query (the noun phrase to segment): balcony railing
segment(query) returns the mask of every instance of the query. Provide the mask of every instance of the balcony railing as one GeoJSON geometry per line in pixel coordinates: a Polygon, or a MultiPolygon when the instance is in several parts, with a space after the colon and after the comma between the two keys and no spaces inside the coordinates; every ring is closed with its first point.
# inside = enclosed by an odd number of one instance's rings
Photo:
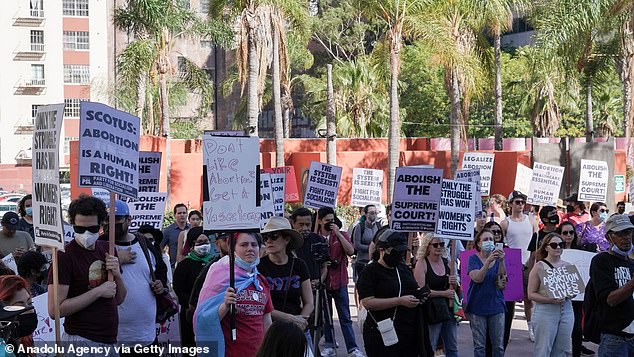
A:
{"type": "Polygon", "coordinates": [[[36,9],[30,9],[30,13],[31,17],[43,18],[44,16],[44,10],[36,9]]]}
{"type": "Polygon", "coordinates": [[[31,43],[31,51],[36,52],[44,52],[45,46],[44,44],[38,43],[31,43]]]}
{"type": "Polygon", "coordinates": [[[28,86],[34,87],[45,86],[45,79],[31,79],[27,81],[26,84],[28,86]]]}

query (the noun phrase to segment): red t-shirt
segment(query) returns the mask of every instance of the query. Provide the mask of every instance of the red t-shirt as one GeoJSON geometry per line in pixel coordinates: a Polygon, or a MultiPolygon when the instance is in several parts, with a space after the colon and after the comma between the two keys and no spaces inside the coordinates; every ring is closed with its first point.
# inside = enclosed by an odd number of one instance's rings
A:
{"type": "Polygon", "coordinates": [[[225,315],[221,322],[223,332],[225,341],[225,357],[252,357],[256,355],[264,336],[264,323],[263,316],[268,313],[274,310],[270,294],[269,286],[267,280],[262,275],[258,275],[258,279],[263,289],[262,291],[258,291],[252,284],[238,294],[236,306],[236,341],[231,341],[230,321],[229,314],[225,315]]]}
{"type": "MultiPolygon", "coordinates": [[[[327,290],[337,290],[342,287],[346,287],[348,283],[347,262],[347,257],[340,240],[334,232],[331,232],[329,236],[329,251],[331,258],[338,261],[338,264],[329,266],[327,272],[327,290]]],[[[346,232],[340,232],[344,238],[351,244],[351,240],[346,232]]]]}
{"type": "Polygon", "coordinates": [[[571,222],[576,226],[587,221],[591,218],[588,212],[584,211],[581,215],[579,215],[575,213],[569,213],[566,217],[565,221],[567,221],[571,222]]]}

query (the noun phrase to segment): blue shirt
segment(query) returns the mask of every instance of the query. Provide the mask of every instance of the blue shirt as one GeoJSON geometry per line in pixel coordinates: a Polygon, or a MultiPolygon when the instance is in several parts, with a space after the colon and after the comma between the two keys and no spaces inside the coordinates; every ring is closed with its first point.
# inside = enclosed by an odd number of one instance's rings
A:
{"type": "Polygon", "coordinates": [[[178,247],[178,237],[181,232],[190,228],[190,226],[187,222],[185,229],[180,229],[176,223],[173,223],[163,230],[163,239],[160,245],[163,250],[166,245],[170,246],[169,247],[170,265],[175,266],[178,249],[182,249],[182,247],[178,247]]]}
{"type": "MultiPolygon", "coordinates": [[[[476,283],[471,281],[468,292],[468,298],[465,312],[482,316],[489,316],[504,313],[506,309],[502,290],[497,289],[495,285],[500,261],[496,261],[493,267],[489,268],[484,279],[481,283],[476,283]]],[[[469,256],[468,267],[468,272],[481,269],[484,265],[477,254],[469,256]]]]}

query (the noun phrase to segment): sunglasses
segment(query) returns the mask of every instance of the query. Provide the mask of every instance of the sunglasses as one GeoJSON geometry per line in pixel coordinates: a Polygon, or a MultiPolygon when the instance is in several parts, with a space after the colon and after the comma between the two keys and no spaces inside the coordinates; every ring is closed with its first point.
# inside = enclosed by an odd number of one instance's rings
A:
{"type": "Polygon", "coordinates": [[[527,202],[522,200],[521,200],[518,200],[514,201],[514,204],[519,205],[523,205],[527,202]]]}
{"type": "Polygon", "coordinates": [[[572,230],[568,230],[566,231],[562,231],[561,234],[564,235],[574,235],[574,231],[572,230]]]}
{"type": "Polygon", "coordinates": [[[551,243],[549,243],[549,245],[552,249],[556,249],[559,248],[564,249],[566,245],[566,243],[564,242],[557,243],[553,242],[551,243]]]}
{"type": "Polygon", "coordinates": [[[282,236],[279,235],[277,234],[268,234],[263,236],[263,241],[265,242],[269,240],[274,241],[275,241],[282,236]]]}
{"type": "Polygon", "coordinates": [[[100,229],[100,226],[98,225],[90,226],[88,227],[84,226],[80,226],[74,225],[73,228],[74,232],[80,234],[82,234],[86,232],[87,231],[91,233],[98,233],[100,229]]]}
{"type": "Polygon", "coordinates": [[[435,248],[440,248],[438,247],[444,248],[445,246],[445,242],[440,242],[438,243],[431,243],[431,246],[435,248]]]}
{"type": "Polygon", "coordinates": [[[609,213],[609,209],[599,209],[598,212],[601,213],[609,213]]]}

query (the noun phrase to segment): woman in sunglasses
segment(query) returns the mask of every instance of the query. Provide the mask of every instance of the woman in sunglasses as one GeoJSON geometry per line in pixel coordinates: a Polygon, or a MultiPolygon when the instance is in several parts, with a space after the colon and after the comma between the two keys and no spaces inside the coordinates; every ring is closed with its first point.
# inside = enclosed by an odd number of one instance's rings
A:
{"type": "Polygon", "coordinates": [[[590,208],[590,213],[591,219],[583,223],[576,226],[577,235],[579,236],[581,249],[594,252],[602,252],[606,251],[610,248],[610,244],[605,237],[605,222],[609,216],[609,210],[604,202],[594,202],[590,208]]]}
{"type": "Polygon", "coordinates": [[[541,276],[548,270],[571,265],[560,258],[566,244],[560,235],[556,233],[551,233],[546,236],[535,254],[536,262],[529,275],[528,296],[535,304],[532,318],[535,336],[535,346],[533,356],[550,356],[556,357],[563,356],[570,356],[572,352],[571,336],[574,323],[574,316],[570,297],[560,298],[552,298],[547,295],[547,289],[543,284],[541,276]]]}
{"type": "Polygon", "coordinates": [[[439,337],[442,338],[445,355],[449,357],[458,356],[457,331],[457,322],[453,317],[453,312],[448,303],[453,300],[455,292],[453,288],[457,282],[456,276],[450,276],[450,271],[447,260],[442,258],[445,250],[445,243],[431,234],[425,234],[418,251],[417,262],[414,271],[414,276],[420,288],[428,286],[431,292],[430,299],[424,304],[431,304],[434,309],[430,316],[426,316],[428,323],[429,336],[432,349],[434,352],[438,344],[439,337]]]}

